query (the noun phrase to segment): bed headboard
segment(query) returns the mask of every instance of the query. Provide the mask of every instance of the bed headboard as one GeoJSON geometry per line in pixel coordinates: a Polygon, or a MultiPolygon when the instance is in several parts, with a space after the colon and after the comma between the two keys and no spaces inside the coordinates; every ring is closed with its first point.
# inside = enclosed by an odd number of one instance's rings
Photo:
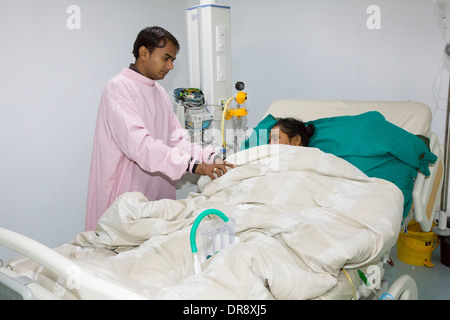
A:
{"type": "Polygon", "coordinates": [[[293,117],[306,122],[307,121],[336,116],[351,115],[356,115],[370,111],[379,111],[390,122],[416,135],[430,136],[432,114],[429,106],[419,102],[413,101],[356,101],[334,100],[313,100],[291,99],[276,100],[272,103],[264,116],[271,114],[275,117],[293,117]]]}

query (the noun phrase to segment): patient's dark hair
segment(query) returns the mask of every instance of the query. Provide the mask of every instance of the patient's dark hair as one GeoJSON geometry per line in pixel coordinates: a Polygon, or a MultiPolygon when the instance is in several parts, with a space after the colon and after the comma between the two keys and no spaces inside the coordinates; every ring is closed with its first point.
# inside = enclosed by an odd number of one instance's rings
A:
{"type": "Polygon", "coordinates": [[[180,48],[179,44],[177,40],[171,33],[166,30],[162,28],[157,26],[148,27],[140,31],[135,41],[133,48],[133,54],[136,59],[139,57],[139,48],[143,46],[147,48],[151,53],[157,48],[164,48],[169,40],[174,43],[177,49],[177,54],[180,48]]]}
{"type": "Polygon", "coordinates": [[[295,137],[296,135],[300,135],[301,141],[302,146],[308,147],[310,139],[315,132],[315,126],[311,122],[307,127],[303,121],[292,118],[282,118],[277,121],[274,126],[279,127],[281,131],[287,135],[291,139],[295,137]]]}

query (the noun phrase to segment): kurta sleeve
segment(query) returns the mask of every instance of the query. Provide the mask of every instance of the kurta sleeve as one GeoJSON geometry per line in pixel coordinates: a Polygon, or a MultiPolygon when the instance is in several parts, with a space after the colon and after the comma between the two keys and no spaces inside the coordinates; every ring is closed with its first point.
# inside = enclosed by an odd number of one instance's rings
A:
{"type": "Polygon", "coordinates": [[[160,172],[173,180],[180,179],[186,171],[187,165],[191,157],[190,154],[181,148],[168,146],[161,141],[152,137],[149,132],[134,106],[134,103],[127,89],[123,88],[116,84],[109,84],[105,90],[105,95],[104,99],[107,106],[104,110],[107,114],[105,116],[113,138],[117,146],[128,159],[135,162],[144,170],[150,172],[160,172]]]}

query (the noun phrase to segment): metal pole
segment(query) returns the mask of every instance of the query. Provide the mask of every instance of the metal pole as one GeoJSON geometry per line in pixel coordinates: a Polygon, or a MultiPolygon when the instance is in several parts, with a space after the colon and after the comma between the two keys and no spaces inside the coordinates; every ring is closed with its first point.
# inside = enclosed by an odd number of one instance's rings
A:
{"type": "Polygon", "coordinates": [[[447,104],[446,117],[446,125],[445,129],[446,137],[445,135],[444,154],[444,172],[443,185],[441,199],[441,211],[447,211],[448,189],[449,166],[449,162],[450,152],[449,146],[448,146],[450,138],[449,126],[450,108],[450,77],[449,79],[449,88],[447,104]]]}
{"type": "Polygon", "coordinates": [[[441,209],[438,216],[439,218],[438,225],[432,228],[433,232],[441,236],[450,236],[450,230],[447,226],[447,211],[448,189],[449,167],[450,147],[449,149],[450,134],[449,129],[450,107],[450,77],[449,80],[449,89],[447,102],[446,119],[446,126],[445,130],[446,136],[445,135],[444,154],[444,169],[443,186],[441,196],[441,209]]]}

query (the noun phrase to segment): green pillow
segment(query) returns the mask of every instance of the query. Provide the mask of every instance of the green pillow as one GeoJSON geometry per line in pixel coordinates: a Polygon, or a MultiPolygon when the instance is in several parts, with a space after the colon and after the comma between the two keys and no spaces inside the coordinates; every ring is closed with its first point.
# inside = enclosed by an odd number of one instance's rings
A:
{"type": "Polygon", "coordinates": [[[270,131],[278,120],[278,119],[269,114],[262,120],[258,124],[253,130],[249,138],[242,143],[240,150],[245,150],[252,147],[268,144],[269,142],[270,131]]]}

